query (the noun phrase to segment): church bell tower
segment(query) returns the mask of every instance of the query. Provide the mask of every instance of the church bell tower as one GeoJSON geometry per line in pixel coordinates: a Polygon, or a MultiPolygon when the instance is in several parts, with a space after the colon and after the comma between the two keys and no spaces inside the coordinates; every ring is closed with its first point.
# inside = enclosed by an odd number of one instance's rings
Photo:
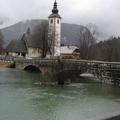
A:
{"type": "Polygon", "coordinates": [[[61,18],[59,14],[57,13],[59,12],[57,7],[57,3],[56,0],[55,0],[52,11],[52,14],[48,17],[49,21],[48,36],[48,42],[50,54],[52,56],[57,56],[55,57],[60,56],[60,52],[61,38],[61,18]]]}

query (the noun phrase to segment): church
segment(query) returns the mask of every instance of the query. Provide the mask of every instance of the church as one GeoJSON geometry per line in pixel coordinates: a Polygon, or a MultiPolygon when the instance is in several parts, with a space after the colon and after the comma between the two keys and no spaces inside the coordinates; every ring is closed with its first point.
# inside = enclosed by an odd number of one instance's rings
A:
{"type": "MultiPolygon", "coordinates": [[[[60,15],[59,16],[59,11],[57,7],[57,3],[56,0],[55,1],[53,6],[52,13],[49,15],[48,20],[48,27],[47,44],[47,49],[45,57],[48,58],[57,58],[59,57],[66,58],[66,55],[68,59],[70,54],[71,57],[69,58],[74,58],[74,60],[76,55],[77,55],[77,59],[81,58],[80,57],[80,52],[79,48],[78,48],[74,46],[70,47],[65,46],[61,46],[61,19],[62,19],[60,15]],[[65,53],[64,51],[65,49],[65,53]],[[75,57],[72,57],[73,56],[75,57]]],[[[44,41],[35,42],[32,38],[31,35],[32,37],[30,30],[28,29],[26,33],[23,34],[19,40],[14,40],[10,42],[6,48],[6,54],[10,56],[17,57],[21,57],[32,58],[42,58],[43,56],[43,43],[44,41]]]]}

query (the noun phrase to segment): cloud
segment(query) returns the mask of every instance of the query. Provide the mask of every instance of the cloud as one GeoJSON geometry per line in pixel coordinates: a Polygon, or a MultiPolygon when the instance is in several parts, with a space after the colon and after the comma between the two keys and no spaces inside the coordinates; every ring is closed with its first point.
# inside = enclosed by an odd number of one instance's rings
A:
{"type": "Polygon", "coordinates": [[[10,21],[8,20],[10,19],[5,16],[1,14],[0,15],[0,26],[4,24],[6,24],[6,22],[10,21]]]}
{"type": "MultiPolygon", "coordinates": [[[[57,0],[58,4],[58,7],[60,11],[60,15],[62,16],[64,22],[79,24],[85,25],[89,23],[93,23],[97,25],[102,31],[110,34],[111,35],[120,35],[120,26],[119,28],[120,22],[120,13],[119,15],[120,7],[120,1],[118,0],[63,0],[57,0]]],[[[8,18],[10,23],[14,23],[22,20],[31,19],[47,19],[47,18],[51,11],[53,4],[54,0],[4,0],[0,0],[0,6],[1,4],[0,11],[0,16],[4,16],[4,17],[8,18]]]]}

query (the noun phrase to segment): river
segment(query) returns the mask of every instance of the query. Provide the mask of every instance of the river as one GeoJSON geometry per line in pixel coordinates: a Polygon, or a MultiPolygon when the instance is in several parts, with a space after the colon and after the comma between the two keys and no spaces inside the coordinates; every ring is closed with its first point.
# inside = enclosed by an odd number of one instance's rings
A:
{"type": "Polygon", "coordinates": [[[39,83],[40,79],[44,79],[40,74],[36,73],[30,73],[23,71],[13,69],[1,68],[0,69],[0,120],[97,120],[101,118],[109,117],[113,115],[116,115],[120,113],[120,87],[116,87],[109,85],[105,85],[98,83],[89,82],[75,83],[63,86],[64,87],[54,86],[41,86],[36,83],[39,83]]]}

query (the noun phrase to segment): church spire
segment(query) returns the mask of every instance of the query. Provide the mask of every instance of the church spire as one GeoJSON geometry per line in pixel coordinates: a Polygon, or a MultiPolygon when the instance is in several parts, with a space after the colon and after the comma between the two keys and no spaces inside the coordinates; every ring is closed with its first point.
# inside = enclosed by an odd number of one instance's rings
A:
{"type": "Polygon", "coordinates": [[[61,37],[61,18],[59,14],[57,13],[59,12],[57,7],[57,3],[56,0],[55,0],[52,11],[52,14],[47,18],[49,18],[49,22],[48,37],[48,41],[49,51],[47,52],[49,52],[51,56],[60,56],[60,51],[61,37]]]}
{"type": "Polygon", "coordinates": [[[58,14],[58,12],[59,12],[57,8],[57,4],[56,0],[55,0],[54,5],[52,11],[53,14],[58,14]]]}

